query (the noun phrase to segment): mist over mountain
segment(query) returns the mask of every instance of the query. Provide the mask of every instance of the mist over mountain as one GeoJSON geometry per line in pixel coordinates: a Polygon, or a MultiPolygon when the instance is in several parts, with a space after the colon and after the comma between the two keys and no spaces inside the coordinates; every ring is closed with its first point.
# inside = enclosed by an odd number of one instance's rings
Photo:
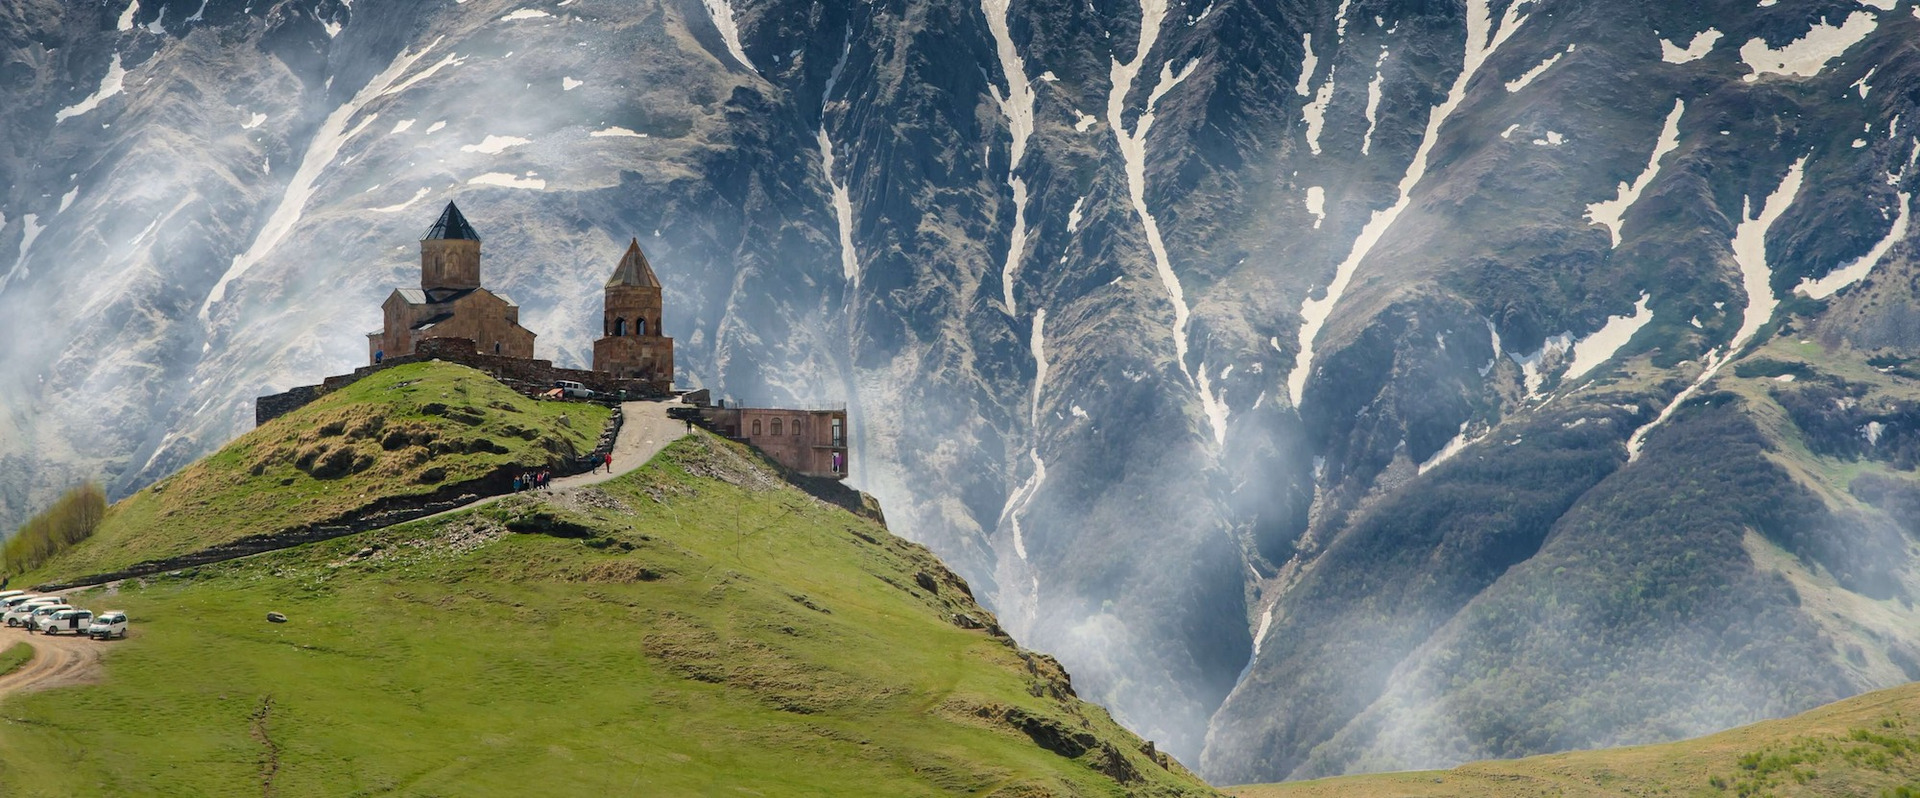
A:
{"type": "Polygon", "coordinates": [[[1028,647],[1057,654],[1083,694],[1221,784],[1424,765],[1688,736],[1920,677],[1920,473],[1920,270],[1910,218],[1920,152],[1920,13],[1913,0],[1720,2],[1198,0],[1192,1],[394,0],[15,0],[0,7],[0,522],[8,530],[75,480],[103,477],[116,497],[158,479],[252,426],[252,398],[360,366],[382,296],[417,279],[416,238],[452,198],[484,238],[483,279],[518,302],[541,357],[581,366],[597,327],[600,284],[636,235],[663,281],[680,382],[756,403],[848,403],[854,415],[856,485],[882,498],[892,528],[937,550],[1028,647]]]}

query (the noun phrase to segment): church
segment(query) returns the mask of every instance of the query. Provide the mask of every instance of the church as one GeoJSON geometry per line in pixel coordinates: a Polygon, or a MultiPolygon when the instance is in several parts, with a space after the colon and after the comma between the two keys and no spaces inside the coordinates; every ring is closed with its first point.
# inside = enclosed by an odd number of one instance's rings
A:
{"type": "MultiPolygon", "coordinates": [[[[429,348],[437,352],[470,346],[475,354],[533,360],[536,334],[519,324],[519,306],[509,297],[481,285],[481,239],[455,204],[450,201],[420,242],[421,275],[419,288],[396,288],[382,304],[383,329],[368,333],[368,358],[373,366],[429,348]],[[430,339],[441,339],[429,347],[422,344],[430,339]]],[[[673,376],[673,339],[663,334],[663,286],[634,238],[604,287],[602,334],[594,343],[592,372],[620,381],[640,381],[669,391],[673,376]]]]}

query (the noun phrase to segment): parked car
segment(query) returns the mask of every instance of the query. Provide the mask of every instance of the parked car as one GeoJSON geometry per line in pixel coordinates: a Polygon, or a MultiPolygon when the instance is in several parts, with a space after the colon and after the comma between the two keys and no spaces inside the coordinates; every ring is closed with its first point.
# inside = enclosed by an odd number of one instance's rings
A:
{"type": "Polygon", "coordinates": [[[45,621],[55,613],[65,610],[75,609],[70,605],[63,603],[47,604],[36,606],[26,618],[23,625],[29,632],[37,631],[41,623],[45,621]]]}
{"type": "Polygon", "coordinates": [[[3,614],[17,606],[37,598],[43,598],[39,594],[24,593],[23,594],[7,597],[0,600],[0,614],[3,614]]]}
{"type": "Polygon", "coordinates": [[[18,596],[28,595],[29,591],[23,590],[6,590],[4,591],[0,591],[0,601],[1,601],[18,596]]]}
{"type": "Polygon", "coordinates": [[[31,616],[32,612],[42,606],[64,604],[64,599],[56,596],[37,596],[9,607],[3,617],[6,627],[15,627],[24,626],[27,619],[31,616]]]}
{"type": "Polygon", "coordinates": [[[562,391],[566,397],[590,399],[597,397],[596,392],[588,388],[581,383],[575,381],[559,380],[554,383],[554,387],[562,391]]]}
{"type": "Polygon", "coordinates": [[[86,634],[91,638],[98,640],[103,640],[115,637],[127,637],[128,621],[125,611],[109,611],[95,617],[86,630],[86,634]]]}
{"type": "Polygon", "coordinates": [[[44,635],[54,635],[64,632],[71,632],[77,635],[87,634],[94,617],[90,610],[80,609],[69,609],[55,612],[44,618],[39,619],[38,628],[44,635]]]}

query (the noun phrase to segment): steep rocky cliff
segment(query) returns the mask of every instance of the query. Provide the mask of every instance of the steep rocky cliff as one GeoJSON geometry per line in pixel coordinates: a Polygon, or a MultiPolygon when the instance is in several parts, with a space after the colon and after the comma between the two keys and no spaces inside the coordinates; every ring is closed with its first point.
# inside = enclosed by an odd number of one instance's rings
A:
{"type": "Polygon", "coordinates": [[[583,363],[605,274],[637,234],[664,281],[682,381],[755,402],[849,402],[855,413],[857,482],[884,500],[896,530],[930,545],[975,584],[1023,644],[1058,654],[1087,696],[1220,781],[1261,780],[1677,737],[1920,676],[1915,498],[1914,241],[1920,30],[1913,0],[1743,2],[1068,0],[389,2],[25,0],[0,7],[0,326],[0,521],[15,521],[69,480],[103,474],[120,494],[160,477],[245,428],[250,398],[356,365],[386,289],[414,279],[414,240],[442,201],[457,197],[486,242],[485,279],[517,299],[545,358],[583,363]]]}

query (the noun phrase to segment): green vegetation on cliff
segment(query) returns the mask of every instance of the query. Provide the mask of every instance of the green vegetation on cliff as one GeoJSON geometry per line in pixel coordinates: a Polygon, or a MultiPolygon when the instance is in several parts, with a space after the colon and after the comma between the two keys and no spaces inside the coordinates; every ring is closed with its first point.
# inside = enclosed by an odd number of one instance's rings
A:
{"type": "Polygon", "coordinates": [[[607,483],[574,491],[519,495],[474,510],[76,594],[79,606],[128,610],[136,625],[130,639],[108,643],[95,683],[12,695],[0,701],[0,793],[8,796],[241,794],[304,795],[419,795],[1140,796],[1217,794],[1072,692],[1066,673],[1050,658],[1021,650],[930,551],[890,535],[882,525],[797,490],[750,449],[698,434],[673,444],[647,466],[607,483]]]}
{"type": "Polygon", "coordinates": [[[258,428],[206,458],[112,506],[94,538],[60,554],[33,576],[77,577],[195,551],[250,536],[333,519],[387,497],[428,494],[449,485],[484,477],[503,467],[554,464],[593,448],[611,412],[600,405],[533,401],[465,366],[418,362],[381,371],[258,428]]]}

